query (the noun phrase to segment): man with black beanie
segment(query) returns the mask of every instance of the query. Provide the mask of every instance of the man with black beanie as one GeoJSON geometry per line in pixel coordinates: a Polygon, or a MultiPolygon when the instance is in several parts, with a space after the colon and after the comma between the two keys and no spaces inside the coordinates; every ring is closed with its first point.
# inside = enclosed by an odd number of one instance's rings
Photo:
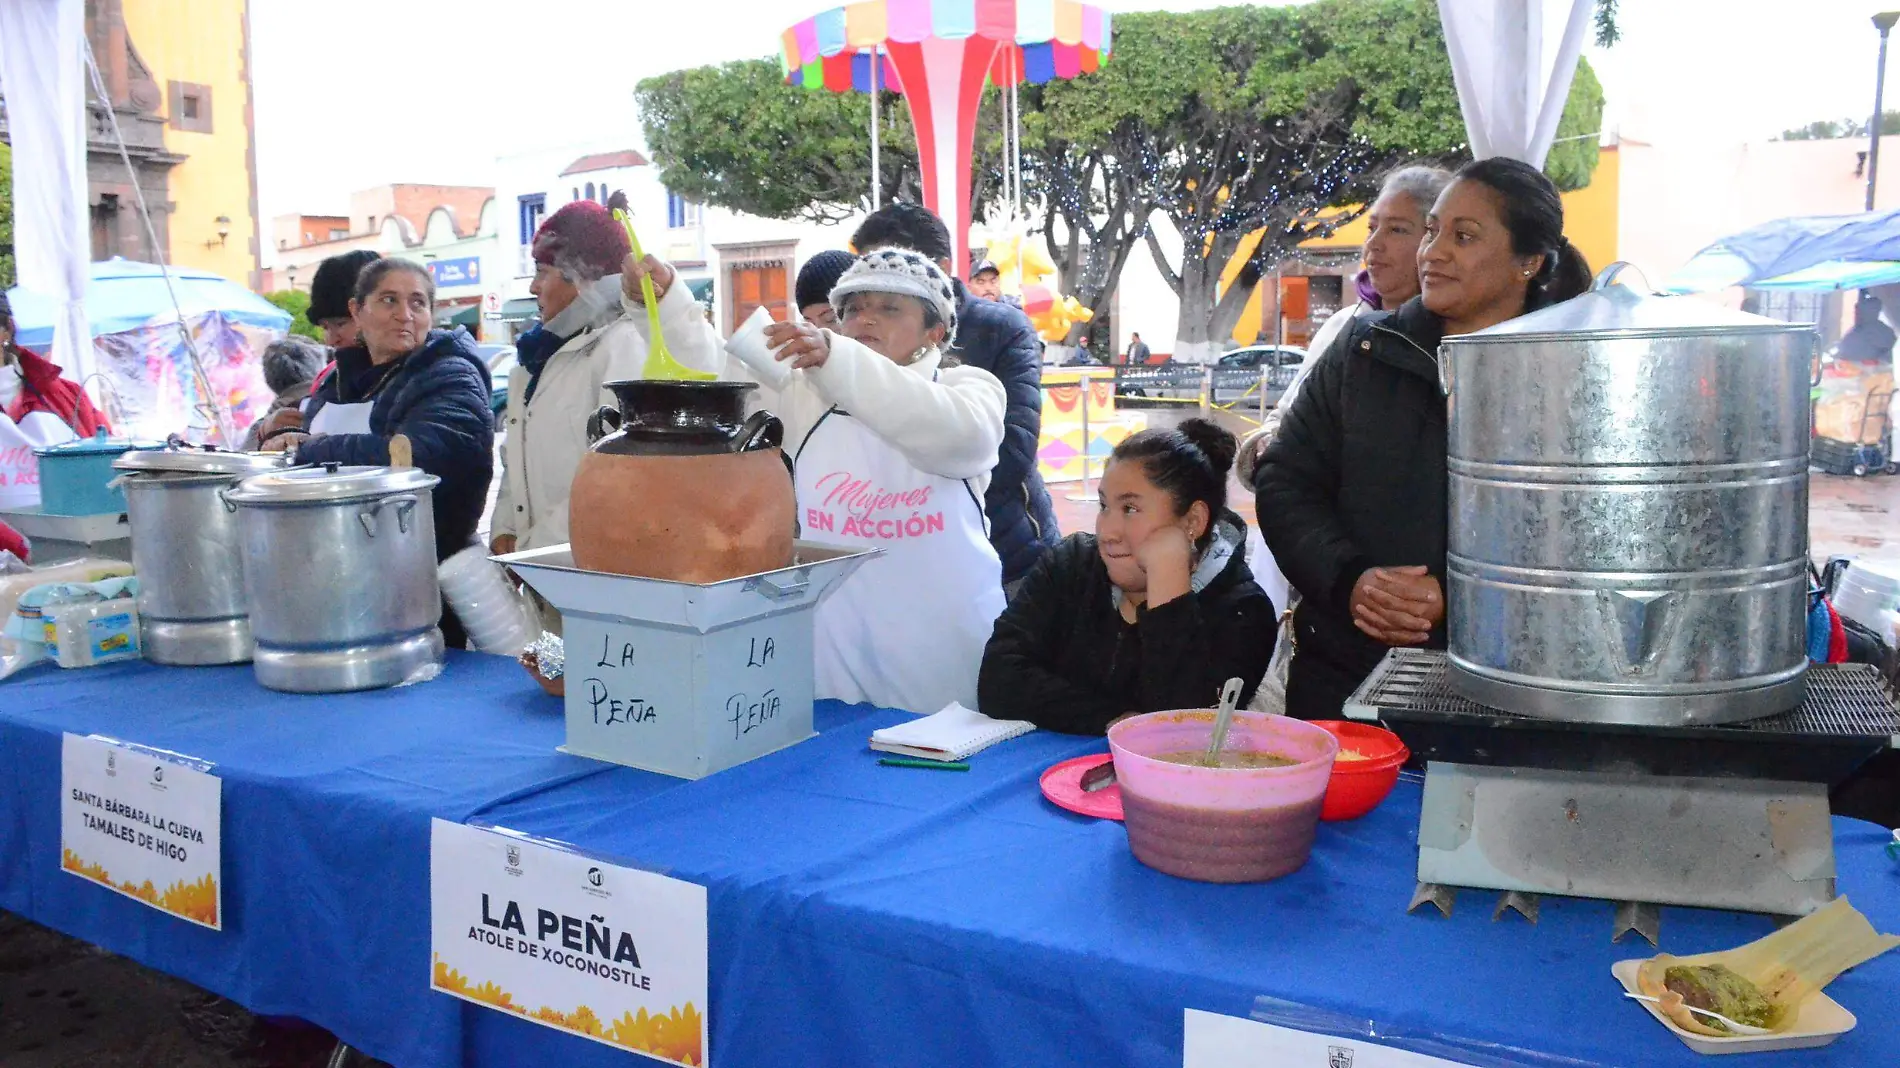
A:
{"type": "MultiPolygon", "coordinates": [[[[1060,540],[1053,505],[1038,468],[1042,406],[1041,377],[1042,343],[1022,310],[975,296],[961,281],[954,280],[958,325],[947,354],[963,363],[989,372],[1003,383],[1008,397],[1005,419],[1005,438],[986,493],[985,508],[990,524],[990,541],[1001,559],[1006,589],[1013,589],[1048,549],[1060,540]]],[[[860,255],[888,246],[915,251],[938,263],[947,275],[955,275],[951,263],[953,248],[947,227],[936,215],[920,205],[896,201],[871,214],[854,234],[852,245],[860,255]]]]}
{"type": "Polygon", "coordinates": [[[830,302],[831,290],[846,271],[857,261],[858,257],[848,252],[839,250],[825,250],[811,257],[800,269],[795,282],[795,301],[802,317],[820,328],[837,329],[838,320],[830,302]]]}
{"type": "Polygon", "coordinates": [[[310,285],[310,303],[305,315],[308,321],[322,330],[324,343],[334,349],[350,347],[358,343],[357,331],[348,306],[353,294],[358,275],[365,266],[381,258],[379,254],[370,250],[357,250],[327,258],[320,263],[310,285]]]}

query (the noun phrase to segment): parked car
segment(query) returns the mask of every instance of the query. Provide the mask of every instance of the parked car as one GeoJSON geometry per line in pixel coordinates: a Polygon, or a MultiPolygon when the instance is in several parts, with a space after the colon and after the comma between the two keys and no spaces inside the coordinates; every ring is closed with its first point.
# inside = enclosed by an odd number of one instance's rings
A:
{"type": "Polygon", "coordinates": [[[517,362],[517,352],[514,346],[482,344],[477,346],[488,366],[491,379],[491,408],[497,430],[501,429],[505,417],[510,379],[517,362]]]}
{"type": "MultiPolygon", "coordinates": [[[[1213,365],[1212,399],[1215,404],[1233,403],[1246,396],[1250,404],[1258,402],[1248,395],[1260,385],[1260,370],[1268,370],[1267,401],[1274,404],[1291,382],[1306,355],[1305,350],[1295,346],[1256,345],[1244,347],[1225,353],[1213,365]]],[[[1210,365],[1169,361],[1138,367],[1117,368],[1117,394],[1128,398],[1174,401],[1198,399],[1210,365]]]]}
{"type": "Polygon", "coordinates": [[[1307,350],[1294,346],[1254,345],[1240,348],[1226,353],[1218,360],[1218,367],[1296,367],[1306,360],[1307,350]]]}

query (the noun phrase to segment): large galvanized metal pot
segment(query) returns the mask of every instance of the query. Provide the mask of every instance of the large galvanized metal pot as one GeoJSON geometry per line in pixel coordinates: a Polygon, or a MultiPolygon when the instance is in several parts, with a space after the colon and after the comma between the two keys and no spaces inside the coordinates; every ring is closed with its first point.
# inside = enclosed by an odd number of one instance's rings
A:
{"type": "Polygon", "coordinates": [[[141,581],[138,601],[144,658],[162,664],[195,666],[242,663],[251,659],[253,648],[237,519],[223,505],[218,495],[243,478],[282,467],[284,457],[181,447],[127,452],[113,464],[125,496],[134,565],[141,581]]]}
{"type": "Polygon", "coordinates": [[[1619,265],[1604,272],[1592,293],[1487,330],[1446,340],[1441,350],[1449,408],[1449,504],[1448,623],[1453,687],[1483,705],[1540,718],[1655,725],[1734,722],[1786,711],[1804,696],[1808,529],[1809,378],[1815,331],[1685,298],[1659,298],[1610,282],[1619,265]]]}
{"type": "Polygon", "coordinates": [[[444,652],[431,497],[439,478],[417,470],[327,465],[253,477],[223,495],[239,518],[252,628],[255,638],[254,672],[264,687],[290,692],[325,693],[378,688],[414,679],[440,665],[444,652]]]}

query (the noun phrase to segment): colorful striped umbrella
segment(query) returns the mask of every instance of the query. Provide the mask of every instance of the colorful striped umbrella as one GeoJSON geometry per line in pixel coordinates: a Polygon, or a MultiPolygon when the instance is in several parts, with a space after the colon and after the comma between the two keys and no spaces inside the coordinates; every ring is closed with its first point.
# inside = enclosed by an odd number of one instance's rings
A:
{"type": "Polygon", "coordinates": [[[975,119],[986,79],[999,85],[1036,84],[1096,71],[1111,53],[1111,13],[1076,0],[866,0],[820,13],[787,29],[782,36],[782,65],[789,83],[841,93],[887,87],[901,92],[910,106],[918,143],[926,204],[945,221],[956,247],[956,271],[963,276],[969,268],[968,232],[975,119]]]}

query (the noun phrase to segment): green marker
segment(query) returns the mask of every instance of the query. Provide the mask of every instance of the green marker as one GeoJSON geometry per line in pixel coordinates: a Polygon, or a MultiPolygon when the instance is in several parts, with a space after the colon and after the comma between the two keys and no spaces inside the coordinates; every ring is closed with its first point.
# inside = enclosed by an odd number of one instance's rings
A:
{"type": "Polygon", "coordinates": [[[878,763],[883,766],[930,769],[952,771],[968,771],[970,767],[967,762],[949,762],[921,759],[888,757],[879,759],[878,763]]]}

